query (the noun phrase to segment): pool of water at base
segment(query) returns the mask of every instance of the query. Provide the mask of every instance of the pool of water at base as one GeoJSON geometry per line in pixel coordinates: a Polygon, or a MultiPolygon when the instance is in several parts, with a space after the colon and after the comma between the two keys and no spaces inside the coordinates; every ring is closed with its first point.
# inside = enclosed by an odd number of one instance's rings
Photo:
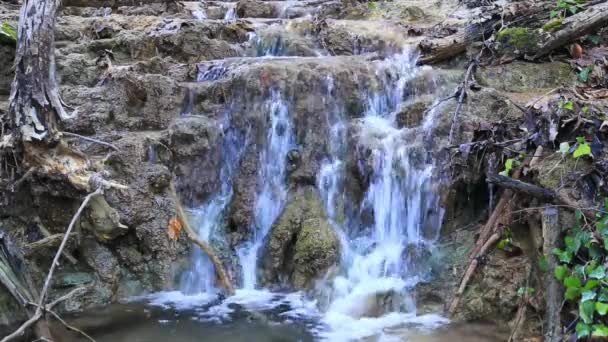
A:
{"type": "MultiPolygon", "coordinates": [[[[199,309],[176,309],[139,302],[119,303],[78,314],[69,319],[70,324],[88,333],[98,342],[241,342],[303,342],[333,339],[319,339],[319,324],[312,318],[286,318],[285,313],[292,309],[286,307],[275,307],[270,310],[249,311],[237,305],[228,305],[231,312],[223,317],[201,316],[199,309]]],[[[420,329],[410,326],[394,327],[387,330],[385,335],[368,337],[358,340],[368,342],[409,341],[414,342],[452,342],[457,341],[484,342],[507,341],[509,331],[488,323],[467,323],[465,324],[449,324],[433,329],[420,329]]],[[[66,330],[62,332],[65,341],[87,341],[80,336],[66,330]]]]}

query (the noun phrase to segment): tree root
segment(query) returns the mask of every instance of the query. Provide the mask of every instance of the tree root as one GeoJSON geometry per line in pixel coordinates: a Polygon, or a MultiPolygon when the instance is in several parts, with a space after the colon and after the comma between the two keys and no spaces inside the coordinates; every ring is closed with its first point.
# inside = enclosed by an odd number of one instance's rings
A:
{"type": "Polygon", "coordinates": [[[234,289],[225,269],[221,261],[207,242],[199,238],[195,231],[191,227],[188,221],[182,206],[177,195],[173,181],[170,186],[170,194],[173,198],[176,207],[177,215],[190,241],[198,245],[209,258],[213,265],[219,281],[221,285],[229,296],[234,295],[234,289]]]}
{"type": "MultiPolygon", "coordinates": [[[[93,197],[99,195],[103,192],[103,188],[99,188],[86,196],[76,213],[72,218],[65,233],[62,241],[56,253],[42,289],[40,293],[35,312],[32,317],[20,326],[17,330],[3,338],[0,342],[7,342],[22,335],[29,327],[37,323],[44,315],[48,311],[60,301],[56,300],[51,303],[53,305],[44,305],[46,298],[55,269],[59,262],[59,260],[70,236],[70,234],[84,209],[93,197]]],[[[58,299],[64,300],[70,297],[64,296],[58,299]]],[[[73,291],[69,293],[72,295],[77,292],[73,291]]]]}

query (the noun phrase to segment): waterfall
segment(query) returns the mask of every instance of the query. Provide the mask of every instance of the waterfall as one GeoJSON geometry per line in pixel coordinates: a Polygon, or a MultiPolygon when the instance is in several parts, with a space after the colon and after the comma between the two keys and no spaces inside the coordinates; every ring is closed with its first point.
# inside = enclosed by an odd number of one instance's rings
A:
{"type": "Polygon", "coordinates": [[[279,215],[285,204],[287,197],[287,190],[285,182],[286,172],[286,157],[293,144],[293,130],[287,104],[283,99],[278,91],[272,90],[270,99],[264,104],[269,113],[271,124],[268,130],[266,147],[260,154],[260,168],[258,172],[258,182],[259,186],[256,198],[253,233],[253,238],[238,250],[238,254],[243,274],[243,288],[248,289],[254,289],[257,283],[256,274],[258,253],[263,244],[263,241],[275,220],[279,215]]]}
{"type": "MultiPolygon", "coordinates": [[[[350,340],[362,338],[415,317],[415,304],[406,291],[418,282],[420,274],[409,268],[409,253],[432,243],[440,224],[440,217],[427,214],[438,206],[438,197],[431,186],[433,165],[427,162],[426,154],[421,140],[429,125],[400,129],[396,127],[395,116],[403,101],[405,86],[416,72],[415,55],[406,51],[383,62],[379,67],[378,75],[390,75],[383,79],[383,91],[368,96],[368,107],[360,125],[360,143],[370,147],[372,172],[370,183],[360,204],[360,215],[365,212],[372,213],[372,222],[362,229],[348,226],[351,221],[358,224],[364,220],[347,220],[342,224],[336,220],[336,199],[339,195],[343,174],[338,146],[345,143],[343,138],[331,141],[332,159],[324,162],[319,175],[319,188],[324,198],[328,214],[340,232],[350,232],[342,241],[344,250],[342,264],[344,272],[331,281],[331,300],[322,321],[331,328],[323,336],[330,340],[350,340]],[[386,303],[379,303],[379,298],[385,299],[386,303]],[[427,228],[435,232],[424,232],[427,228]]],[[[332,131],[341,129],[341,121],[335,121],[331,127],[332,131]]]]}
{"type": "Polygon", "coordinates": [[[224,16],[224,21],[228,22],[235,21],[238,17],[237,18],[236,7],[236,3],[230,3],[229,5],[228,3],[228,8],[224,16]]]}

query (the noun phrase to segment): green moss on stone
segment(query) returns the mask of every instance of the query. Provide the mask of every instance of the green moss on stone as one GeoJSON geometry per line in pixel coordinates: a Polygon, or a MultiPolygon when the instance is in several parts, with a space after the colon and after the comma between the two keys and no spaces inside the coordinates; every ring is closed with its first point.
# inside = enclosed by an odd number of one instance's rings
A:
{"type": "Polygon", "coordinates": [[[564,18],[557,18],[559,19],[555,19],[548,22],[542,27],[543,31],[548,32],[553,32],[558,30],[562,27],[563,19],[564,18]]]}
{"type": "Polygon", "coordinates": [[[497,41],[501,43],[508,44],[513,47],[517,49],[522,50],[528,49],[534,47],[537,41],[537,36],[534,32],[527,28],[519,27],[513,28],[508,28],[501,31],[497,34],[497,41]]]}

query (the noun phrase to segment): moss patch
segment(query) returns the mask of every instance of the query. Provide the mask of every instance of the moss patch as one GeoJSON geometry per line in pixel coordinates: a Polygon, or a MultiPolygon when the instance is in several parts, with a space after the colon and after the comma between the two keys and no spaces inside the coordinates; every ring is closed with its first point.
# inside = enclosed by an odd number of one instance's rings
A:
{"type": "Polygon", "coordinates": [[[497,35],[497,41],[504,44],[519,50],[526,51],[535,48],[538,41],[538,36],[536,32],[527,28],[519,27],[510,28],[500,31],[497,35]]]}

